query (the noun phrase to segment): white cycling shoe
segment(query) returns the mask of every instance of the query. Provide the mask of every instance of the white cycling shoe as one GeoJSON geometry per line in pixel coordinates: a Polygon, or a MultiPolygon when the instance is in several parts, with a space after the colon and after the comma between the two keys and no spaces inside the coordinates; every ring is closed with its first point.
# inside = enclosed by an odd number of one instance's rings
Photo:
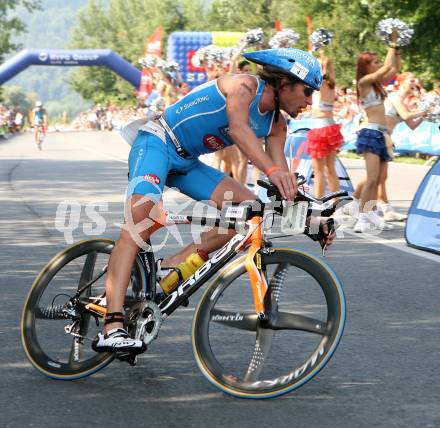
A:
{"type": "Polygon", "coordinates": [[[92,349],[96,352],[128,352],[137,354],[144,352],[147,348],[146,344],[142,340],[138,340],[131,338],[126,330],[122,328],[116,328],[111,330],[106,334],[98,333],[97,337],[93,340],[92,349]]]}

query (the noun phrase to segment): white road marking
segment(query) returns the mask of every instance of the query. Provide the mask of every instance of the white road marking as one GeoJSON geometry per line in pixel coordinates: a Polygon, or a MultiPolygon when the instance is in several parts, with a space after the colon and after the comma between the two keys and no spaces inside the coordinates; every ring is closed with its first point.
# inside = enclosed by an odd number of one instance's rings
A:
{"type": "Polygon", "coordinates": [[[400,251],[424,258],[435,262],[440,263],[440,256],[435,254],[413,248],[407,246],[405,238],[393,239],[385,239],[375,236],[364,233],[357,233],[344,229],[344,233],[364,239],[373,243],[384,245],[400,251]]]}
{"type": "Polygon", "coordinates": [[[126,160],[124,160],[111,155],[105,154],[100,151],[94,150],[87,147],[82,147],[81,150],[85,150],[91,153],[93,153],[101,156],[105,158],[123,163],[127,164],[129,162],[126,160]]]}

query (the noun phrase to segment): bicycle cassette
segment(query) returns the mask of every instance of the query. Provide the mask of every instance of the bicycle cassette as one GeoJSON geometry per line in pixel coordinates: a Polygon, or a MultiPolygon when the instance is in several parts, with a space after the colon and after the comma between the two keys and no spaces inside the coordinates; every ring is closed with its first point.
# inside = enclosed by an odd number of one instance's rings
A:
{"type": "Polygon", "coordinates": [[[135,304],[130,310],[130,317],[132,321],[135,321],[135,338],[139,340],[143,340],[146,345],[150,344],[153,340],[157,338],[162,322],[162,314],[157,304],[151,301],[143,301],[135,304]]]}

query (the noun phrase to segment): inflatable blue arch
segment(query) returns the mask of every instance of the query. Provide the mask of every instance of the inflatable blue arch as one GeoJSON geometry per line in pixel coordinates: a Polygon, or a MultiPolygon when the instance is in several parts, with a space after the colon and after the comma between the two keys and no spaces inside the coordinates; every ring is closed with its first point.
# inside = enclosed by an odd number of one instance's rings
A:
{"type": "Polygon", "coordinates": [[[134,87],[139,88],[141,76],[141,72],[139,70],[113,51],[108,49],[96,50],[85,49],[81,50],[64,50],[42,49],[25,49],[10,59],[0,66],[0,85],[12,78],[31,65],[56,66],[106,66],[133,85],[134,87]]]}

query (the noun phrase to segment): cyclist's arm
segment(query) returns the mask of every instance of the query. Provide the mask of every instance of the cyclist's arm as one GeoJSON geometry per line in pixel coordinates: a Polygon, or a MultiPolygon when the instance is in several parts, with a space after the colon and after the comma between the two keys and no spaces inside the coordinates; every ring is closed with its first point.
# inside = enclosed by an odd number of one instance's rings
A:
{"type": "Polygon", "coordinates": [[[229,124],[229,134],[233,141],[258,169],[265,171],[267,169],[276,165],[271,159],[262,149],[258,138],[249,125],[249,107],[255,97],[257,86],[257,80],[251,76],[241,75],[240,76],[232,77],[228,79],[226,91],[226,108],[229,124]]]}
{"type": "Polygon", "coordinates": [[[288,165],[285,157],[284,150],[287,132],[287,125],[284,118],[281,114],[278,121],[273,123],[271,132],[266,140],[266,154],[270,157],[274,164],[280,166],[283,171],[289,171],[288,165]]]}
{"type": "Polygon", "coordinates": [[[255,97],[257,86],[257,80],[251,76],[241,75],[240,76],[230,77],[226,93],[226,107],[230,126],[229,133],[233,140],[258,169],[265,171],[271,181],[279,190],[283,198],[289,200],[293,200],[297,190],[297,184],[295,175],[288,172],[287,165],[284,156],[281,158],[281,144],[284,144],[286,133],[283,126],[285,123],[284,118],[280,118],[278,124],[274,125],[270,135],[270,139],[275,142],[276,149],[272,148],[272,155],[279,164],[276,164],[272,158],[264,152],[259,143],[259,140],[249,125],[249,106],[255,97]]]}

